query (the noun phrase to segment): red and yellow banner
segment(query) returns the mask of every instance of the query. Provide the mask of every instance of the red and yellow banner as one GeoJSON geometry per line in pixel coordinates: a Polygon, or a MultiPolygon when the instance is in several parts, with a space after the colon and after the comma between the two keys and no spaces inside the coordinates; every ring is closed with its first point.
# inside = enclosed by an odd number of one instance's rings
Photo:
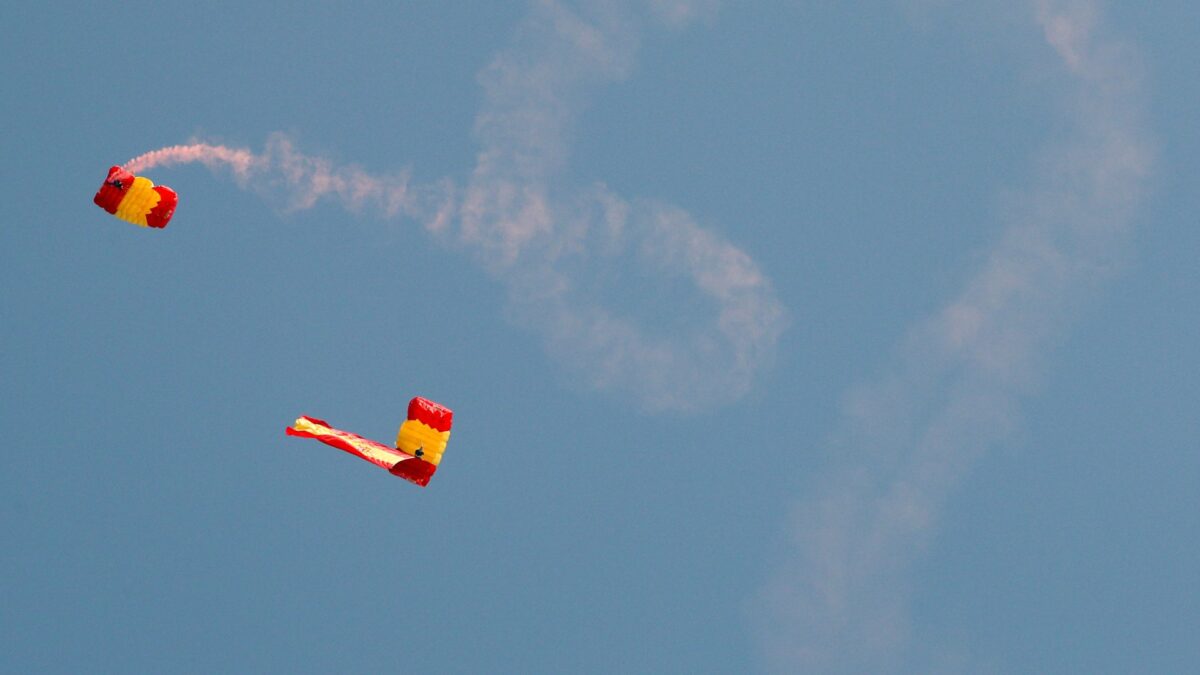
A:
{"type": "Polygon", "coordinates": [[[380,443],[362,437],[355,434],[334,428],[327,422],[312,417],[300,416],[293,426],[285,430],[288,435],[311,438],[340,449],[389,470],[398,462],[413,457],[380,443]]]}

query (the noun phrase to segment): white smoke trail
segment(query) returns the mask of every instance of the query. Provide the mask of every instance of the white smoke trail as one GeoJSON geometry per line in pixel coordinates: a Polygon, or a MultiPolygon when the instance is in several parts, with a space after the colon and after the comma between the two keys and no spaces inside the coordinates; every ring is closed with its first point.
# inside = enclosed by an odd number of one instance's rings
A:
{"type": "MultiPolygon", "coordinates": [[[[561,184],[573,123],[591,87],[624,77],[631,67],[641,29],[640,20],[608,6],[593,7],[587,17],[552,1],[538,2],[513,41],[480,75],[486,98],[474,129],[482,147],[469,181],[460,188],[448,180],[414,188],[406,175],[384,179],[299,153],[285,137],[273,136],[263,154],[201,143],[156,150],[129,161],[130,171],[187,162],[230,168],[241,185],[259,190],[280,184],[291,196],[291,208],[309,208],[325,197],[335,199],[351,210],[374,206],[387,216],[401,215],[417,219],[443,241],[466,248],[508,291],[510,317],[540,332],[550,353],[599,388],[626,392],[650,409],[689,410],[727,402],[742,395],[771,357],[783,324],[783,310],[768,280],[749,256],[675,207],[647,202],[627,202],[601,185],[579,188],[561,184]],[[713,318],[693,320],[684,332],[604,301],[596,285],[627,268],[655,271],[666,285],[685,279],[713,318]]],[[[658,0],[651,7],[661,20],[673,26],[711,13],[712,3],[658,0]]],[[[687,313],[660,301],[659,305],[635,287],[630,294],[663,315],[687,313]]]]}
{"type": "Polygon", "coordinates": [[[152,168],[190,163],[201,163],[211,170],[228,168],[242,187],[253,187],[264,192],[280,188],[289,199],[288,208],[298,210],[310,208],[323,198],[334,198],[347,209],[358,211],[368,206],[375,206],[386,216],[415,215],[419,197],[429,198],[428,190],[411,192],[407,173],[389,177],[375,177],[356,167],[338,167],[328,160],[303,154],[282,133],[270,136],[263,154],[256,154],[247,149],[221,146],[198,142],[186,145],[176,145],[145,153],[127,162],[123,168],[135,174],[152,168]]]}
{"type": "Polygon", "coordinates": [[[894,373],[852,394],[833,445],[840,457],[817,495],[795,508],[790,527],[791,559],[764,591],[766,647],[772,667],[782,672],[847,673],[929,672],[932,655],[919,653],[909,644],[908,579],[914,562],[932,537],[943,505],[980,454],[1010,431],[1020,397],[1028,391],[1038,361],[1064,329],[1074,306],[1086,299],[1091,288],[1106,277],[1121,249],[1151,165],[1151,148],[1139,118],[1141,96],[1129,53],[1101,32],[1098,8],[1089,0],[1036,0],[1026,6],[1068,81],[1064,95],[1071,135],[1047,150],[1023,205],[980,271],[942,311],[913,328],[894,373]]]}
{"type": "Polygon", "coordinates": [[[257,166],[261,164],[261,159],[245,149],[232,149],[221,146],[197,143],[197,144],[172,146],[148,152],[126,162],[123,168],[132,173],[139,173],[153,167],[196,162],[202,163],[212,170],[220,166],[229,166],[239,178],[244,178],[257,166]]]}

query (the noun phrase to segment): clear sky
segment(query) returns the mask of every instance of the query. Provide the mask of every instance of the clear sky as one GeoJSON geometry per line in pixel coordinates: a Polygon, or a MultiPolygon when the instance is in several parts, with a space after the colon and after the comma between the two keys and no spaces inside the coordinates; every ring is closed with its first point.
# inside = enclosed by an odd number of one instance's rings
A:
{"type": "Polygon", "coordinates": [[[1200,289],[1199,4],[1081,0],[710,3],[661,0],[644,3],[363,3],[300,9],[256,3],[11,3],[0,9],[5,213],[0,248],[0,670],[16,672],[467,672],[1189,673],[1200,671],[1200,289]],[[454,408],[456,428],[437,477],[423,490],[326,446],[282,434],[300,413],[388,442],[415,394],[454,408]],[[175,219],[161,232],[119,222],[90,203],[110,164],[176,144],[202,144],[198,162],[151,161],[142,173],[180,193],[175,219]]]}

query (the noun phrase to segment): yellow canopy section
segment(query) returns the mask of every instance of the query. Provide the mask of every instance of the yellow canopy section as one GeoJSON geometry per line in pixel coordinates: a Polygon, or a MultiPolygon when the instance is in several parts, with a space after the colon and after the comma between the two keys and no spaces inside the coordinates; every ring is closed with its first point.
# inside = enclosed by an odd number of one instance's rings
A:
{"type": "Polygon", "coordinates": [[[407,419],[400,427],[396,442],[397,449],[409,454],[420,458],[435,465],[439,464],[448,441],[451,431],[439,431],[428,425],[416,419],[407,419]]]}
{"type": "Polygon", "coordinates": [[[153,189],[154,183],[147,178],[139,176],[135,178],[126,195],[119,205],[115,214],[119,218],[144,227],[148,227],[147,216],[158,204],[162,196],[153,189]]]}

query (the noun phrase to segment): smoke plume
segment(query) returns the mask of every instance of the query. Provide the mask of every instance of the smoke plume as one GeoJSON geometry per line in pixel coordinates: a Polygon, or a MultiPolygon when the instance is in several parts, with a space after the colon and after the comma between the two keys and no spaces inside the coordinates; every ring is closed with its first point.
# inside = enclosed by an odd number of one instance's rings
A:
{"type": "Polygon", "coordinates": [[[892,372],[850,394],[841,423],[831,441],[835,464],[816,494],[795,506],[789,525],[790,560],[763,592],[766,644],[771,666],[781,672],[848,673],[928,672],[947,665],[911,646],[908,610],[912,566],[934,535],[944,504],[981,454],[1012,430],[1020,398],[1028,393],[1041,358],[1066,328],[1073,311],[1110,272],[1126,245],[1128,229],[1151,165],[1151,148],[1139,118],[1141,98],[1130,52],[1104,32],[1096,4],[1086,0],[1037,0],[1023,6],[1042,37],[1043,67],[1057,70],[1068,133],[1045,149],[1014,217],[980,269],[942,310],[913,326],[892,372]]]}
{"type": "Polygon", "coordinates": [[[596,387],[629,394],[651,410],[691,410],[727,402],[742,395],[771,358],[785,319],[769,280],[747,254],[676,207],[645,200],[625,200],[602,185],[575,186],[562,183],[575,118],[596,86],[623,78],[629,73],[644,24],[656,20],[672,27],[711,13],[711,2],[654,2],[648,17],[632,16],[608,6],[575,13],[556,2],[539,2],[514,39],[479,75],[486,99],[474,126],[481,148],[468,180],[461,186],[448,179],[413,186],[407,173],[385,178],[300,153],[284,135],[273,136],[262,153],[196,142],[145,153],[125,165],[131,172],[192,161],[231,172],[240,185],[252,189],[285,188],[290,208],[303,209],[329,198],[352,210],[376,209],[381,216],[414,218],[439,240],[466,251],[508,290],[508,316],[539,334],[549,352],[578,377],[596,387]],[[664,286],[685,282],[696,301],[677,307],[634,288],[603,290],[625,267],[653,273],[664,286]],[[655,317],[683,315],[682,327],[663,324],[655,317]],[[639,314],[626,304],[649,303],[639,314]]]}

